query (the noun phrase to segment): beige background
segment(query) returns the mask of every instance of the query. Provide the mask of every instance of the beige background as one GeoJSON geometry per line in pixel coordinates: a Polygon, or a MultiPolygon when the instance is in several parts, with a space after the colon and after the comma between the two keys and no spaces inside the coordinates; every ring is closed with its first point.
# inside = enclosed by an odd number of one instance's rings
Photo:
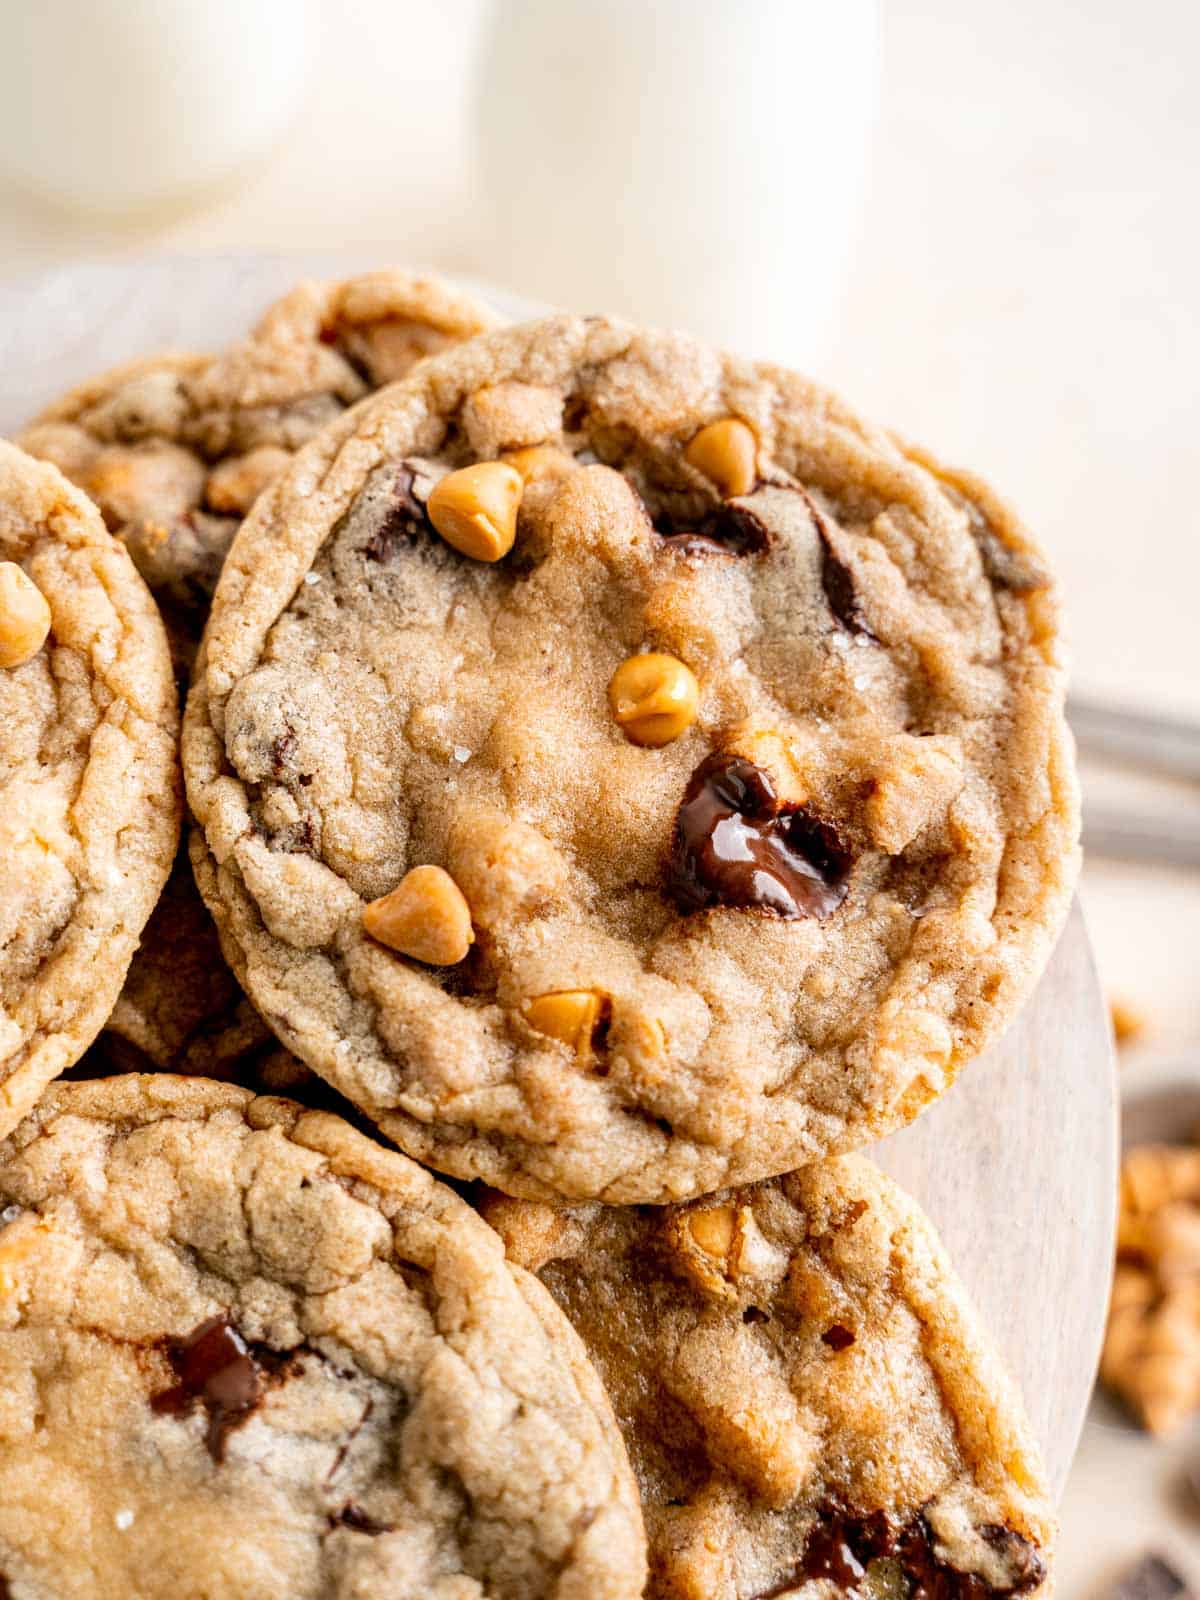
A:
{"type": "MultiPolygon", "coordinates": [[[[865,408],[1001,483],[1051,549],[1069,597],[1079,683],[1133,701],[1200,709],[1196,493],[1200,405],[1200,234],[1196,191],[1200,162],[1200,6],[1177,0],[1024,0],[892,0],[886,7],[884,92],[870,197],[840,325],[832,331],[823,373],[865,408]]],[[[328,32],[312,94],[287,144],[242,183],[191,214],[118,228],[56,216],[0,191],[0,272],[12,274],[71,257],[162,248],[185,251],[362,247],[388,259],[489,274],[472,247],[468,66],[481,0],[442,0],[436,8],[346,3],[328,32]]],[[[1155,1070],[1154,1058],[1200,1051],[1200,876],[1093,862],[1085,870],[1085,902],[1107,982],[1151,1012],[1158,1038],[1128,1070],[1128,1082],[1155,1070]]],[[[1101,1574],[1152,1539],[1200,1576],[1200,1508],[1178,1492],[1180,1458],[1200,1455],[1200,1433],[1171,1453],[1152,1447],[1101,1406],[1088,1430],[1065,1502],[1060,1591],[1069,1597],[1093,1591],[1101,1574]]],[[[777,203],[803,209],[805,153],[797,152],[795,184],[777,203]]],[[[1200,795],[1181,789],[1160,802],[1200,818],[1200,795]]],[[[46,338],[70,337],[70,307],[46,338]]],[[[797,93],[819,61],[797,63],[797,93]]]]}

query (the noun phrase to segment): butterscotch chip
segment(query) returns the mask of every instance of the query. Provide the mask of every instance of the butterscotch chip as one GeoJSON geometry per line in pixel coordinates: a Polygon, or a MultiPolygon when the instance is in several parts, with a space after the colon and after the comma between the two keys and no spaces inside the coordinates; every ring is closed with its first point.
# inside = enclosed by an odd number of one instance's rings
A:
{"type": "Polygon", "coordinates": [[[1200,1409],[1200,1150],[1194,1146],[1146,1145],[1128,1150],[1121,1167],[1118,1254],[1100,1375],[1150,1432],[1175,1433],[1200,1409]]]}
{"type": "Polygon", "coordinates": [[[567,1045],[580,1063],[587,1064],[594,1060],[596,1031],[607,1008],[607,998],[594,991],[561,991],[532,998],[524,1003],[522,1009],[526,1020],[534,1031],[567,1045]]]}
{"type": "Polygon", "coordinates": [[[10,668],[23,665],[41,649],[50,631],[51,619],[50,607],[35,584],[14,561],[2,561],[0,565],[0,668],[10,668]]]}
{"type": "Polygon", "coordinates": [[[686,665],[675,657],[661,652],[649,652],[628,657],[617,669],[610,681],[608,692],[613,715],[627,737],[635,744],[657,748],[670,743],[687,730],[696,720],[699,702],[699,689],[695,676],[686,665]]]}
{"type": "Polygon", "coordinates": [[[515,537],[517,514],[523,489],[523,479],[513,466],[501,462],[483,462],[454,471],[439,480],[429,497],[428,514],[434,527],[456,550],[476,560],[491,562],[500,560],[511,548],[515,537]]]}
{"type": "Polygon", "coordinates": [[[168,873],[180,826],[176,696],[165,634],[153,601],[123,548],[107,533],[94,507],[53,468],[0,441],[0,649],[12,670],[0,671],[0,1138],[21,1118],[51,1080],[78,1060],[112,1011],[139,937],[168,873]]]}
{"type": "Polygon", "coordinates": [[[730,1253],[734,1237],[735,1213],[731,1207],[723,1206],[709,1209],[698,1209],[687,1214],[687,1224],[693,1239],[706,1253],[724,1262],[730,1253]]]}
{"type": "Polygon", "coordinates": [[[685,461],[712,481],[722,495],[727,498],[748,495],[756,485],[756,445],[754,433],[745,422],[735,418],[725,418],[706,425],[692,439],[684,452],[685,461]]]}
{"type": "MultiPolygon", "coordinates": [[[[67,394],[31,423],[20,440],[30,453],[53,462],[94,500],[153,592],[165,620],[178,675],[186,678],[207,616],[209,601],[242,516],[304,444],[366,393],[406,373],[416,362],[498,323],[491,311],[439,280],[389,271],[324,283],[302,283],[267,309],[251,333],[215,356],[159,354],[106,372],[67,394]]],[[[187,1071],[191,1060],[206,1057],[218,1071],[257,1050],[270,1035],[222,958],[215,927],[195,891],[190,863],[182,852],[169,891],[147,928],[108,1030],[163,1070],[187,1071]]]]}
{"type": "Polygon", "coordinates": [[[1036,980],[1065,916],[1077,867],[1077,807],[1052,584],[1020,523],[985,487],[898,443],[805,379],[608,319],[560,317],[484,335],[428,362],[336,423],[258,500],[239,533],[232,578],[217,593],[184,736],[190,800],[204,837],[198,873],[253,1000],[293,1020],[285,1041],[409,1152],[439,1168],[529,1197],[658,1203],[715,1190],[866,1143],[917,1115],[1008,1022],[1036,980]],[[391,960],[361,928],[361,911],[422,861],[443,862],[478,910],[471,961],[451,972],[391,960]],[[610,1004],[591,1071],[532,1028],[525,1002],[562,994],[603,994],[610,1004]],[[697,468],[698,437],[716,421],[732,457],[751,435],[753,482],[697,468]],[[561,451],[575,466],[526,483],[509,451],[561,451]],[[299,872],[313,889],[310,916],[280,915],[299,872]]]}
{"type": "Polygon", "coordinates": [[[637,1600],[645,1579],[645,1541],[635,1487],[608,1400],[566,1319],[531,1275],[506,1262],[500,1240],[460,1198],[406,1158],[371,1141],[337,1117],[226,1085],[156,1075],[56,1086],[0,1149],[0,1320],[0,1572],[13,1595],[155,1600],[279,1600],[280,1596],[368,1600],[561,1600],[565,1596],[637,1600]]]}
{"type": "Polygon", "coordinates": [[[470,908],[454,880],[441,867],[426,865],[413,868],[396,888],[364,908],[363,925],[368,935],[402,954],[431,965],[453,965],[464,959],[473,940],[470,908]]]}
{"type": "Polygon", "coordinates": [[[794,1593],[994,1595],[1049,1594],[1055,1528],[1048,1489],[1027,1424],[929,1223],[912,1202],[862,1158],[844,1157],[753,1187],[671,1207],[549,1206],[488,1194],[481,1209],[504,1238],[509,1259],[533,1269],[581,1334],[614,1403],[641,1490],[650,1548],[649,1600],[753,1600],[794,1593]]]}

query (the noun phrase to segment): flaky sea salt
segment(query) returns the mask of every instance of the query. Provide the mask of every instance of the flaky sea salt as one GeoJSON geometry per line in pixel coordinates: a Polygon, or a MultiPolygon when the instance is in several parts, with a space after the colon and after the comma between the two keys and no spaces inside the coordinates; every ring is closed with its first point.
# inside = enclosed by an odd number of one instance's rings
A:
{"type": "Polygon", "coordinates": [[[313,586],[317,584],[321,581],[320,574],[310,571],[304,575],[303,581],[306,586],[313,586]]]}
{"type": "Polygon", "coordinates": [[[468,747],[460,746],[455,746],[452,753],[454,761],[461,765],[469,761],[473,753],[468,747]]]}
{"type": "Polygon", "coordinates": [[[120,1531],[126,1531],[131,1527],[134,1521],[134,1514],[132,1510],[126,1509],[122,1509],[115,1513],[114,1520],[116,1528],[120,1531]]]}

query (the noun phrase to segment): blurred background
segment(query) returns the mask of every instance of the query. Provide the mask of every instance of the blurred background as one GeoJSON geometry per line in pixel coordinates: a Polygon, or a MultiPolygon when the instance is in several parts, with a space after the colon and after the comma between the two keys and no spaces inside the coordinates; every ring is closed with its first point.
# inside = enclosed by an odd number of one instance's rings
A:
{"type": "MultiPolygon", "coordinates": [[[[1082,699],[1200,722],[1197,483],[1200,478],[1200,94],[1200,8],[1191,0],[1006,0],[824,0],[440,0],[436,7],[391,0],[177,0],[0,0],[0,284],[83,260],[159,254],[346,252],[355,264],[429,266],[545,301],[679,324],[736,348],[814,370],[869,413],[1000,484],[1053,554],[1070,604],[1076,692],[1082,699]]],[[[1102,722],[1085,765],[1093,834],[1083,893],[1106,988],[1123,1005],[1125,1094],[1200,1070],[1200,744],[1184,729],[1159,729],[1158,750],[1192,776],[1169,781],[1094,758],[1121,735],[1102,722]]],[[[1094,1410],[1065,1501],[1060,1591],[1090,1594],[1109,1568],[1155,1546],[1200,1585],[1200,1497],[1185,1487],[1188,1466],[1200,1473],[1200,1433],[1161,1447],[1102,1400],[1094,1410]]],[[[0,395],[13,422],[41,401],[35,374],[4,359],[13,330],[0,322],[0,395]]],[[[71,332],[72,306],[59,296],[61,322],[43,330],[47,347],[71,332]]],[[[204,312],[179,306],[180,337],[204,312]]]]}

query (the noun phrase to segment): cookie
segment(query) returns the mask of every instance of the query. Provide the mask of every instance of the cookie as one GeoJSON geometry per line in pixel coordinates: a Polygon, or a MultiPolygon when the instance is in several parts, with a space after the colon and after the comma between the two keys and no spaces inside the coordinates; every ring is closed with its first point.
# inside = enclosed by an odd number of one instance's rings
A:
{"type": "MultiPolygon", "coordinates": [[[[29,452],[53,461],[94,499],[114,533],[125,543],[163,609],[178,673],[185,678],[207,615],[209,597],[241,515],[295,449],[351,403],[407,371],[418,359],[495,323],[494,314],[439,280],[384,271],[339,282],[301,284],[267,311],[251,334],[216,358],[166,354],[124,365],[77,388],[43,413],[21,438],[29,452]]],[[[270,1038],[223,960],[214,929],[195,892],[188,861],[182,856],[150,924],[109,1028],[163,1070],[189,1072],[194,1054],[231,1061],[270,1038]]]]}
{"type": "Polygon", "coordinates": [[[57,465],[98,504],[110,529],[123,540],[163,609],[181,670],[190,664],[220,567],[242,515],[298,447],[368,392],[405,374],[418,359],[496,324],[493,313],[441,281],[388,271],[327,283],[304,282],[268,309],[251,334],[218,356],[166,353],[125,364],[78,387],[41,413],[18,440],[26,450],[57,465]]]}
{"type": "Polygon", "coordinates": [[[642,1493],[650,1551],[649,1600],[768,1600],[828,1580],[835,1592],[929,1600],[981,1600],[990,1595],[1048,1595],[1054,1524],[1044,1477],[1017,1399],[980,1329],[937,1239],[919,1208],[865,1158],[846,1157],[685,1206],[559,1208],[492,1195],[482,1210],[505,1239],[510,1259],[536,1272],[580,1333],[612,1397],[642,1493]]]}
{"type": "Polygon", "coordinates": [[[0,1137],[11,1130],[50,1082],[83,1054],[113,1008],[141,932],[169,871],[179,831],[180,789],[177,754],[177,706],[167,641],[154,603],[125,550],[107,533],[95,508],[53,468],[0,441],[0,1137]]]}
{"type": "Polygon", "coordinates": [[[758,1179],[866,1142],[916,1116],[1007,1023],[1038,976],[1064,918],[1077,868],[1078,813],[1051,578],[1016,518],[985,488],[861,421],[829,393],[794,375],[603,319],[556,318],[484,336],[431,361],[312,443],[248,516],[223,573],[185,721],[184,756],[191,806],[204,832],[193,860],[236,972],[281,1040],[422,1161],[524,1196],[662,1202],[758,1179]]]}
{"type": "Polygon", "coordinates": [[[610,1407],[576,1336],[536,1278],[506,1263],[500,1239],[452,1192],[408,1160],[357,1134],[338,1118],[228,1086],[154,1075],[58,1086],[0,1149],[0,1355],[5,1401],[0,1418],[0,1572],[20,1600],[117,1597],[288,1600],[537,1600],[538,1596],[631,1600],[642,1592],[646,1557],[636,1493],[610,1407]]]}

